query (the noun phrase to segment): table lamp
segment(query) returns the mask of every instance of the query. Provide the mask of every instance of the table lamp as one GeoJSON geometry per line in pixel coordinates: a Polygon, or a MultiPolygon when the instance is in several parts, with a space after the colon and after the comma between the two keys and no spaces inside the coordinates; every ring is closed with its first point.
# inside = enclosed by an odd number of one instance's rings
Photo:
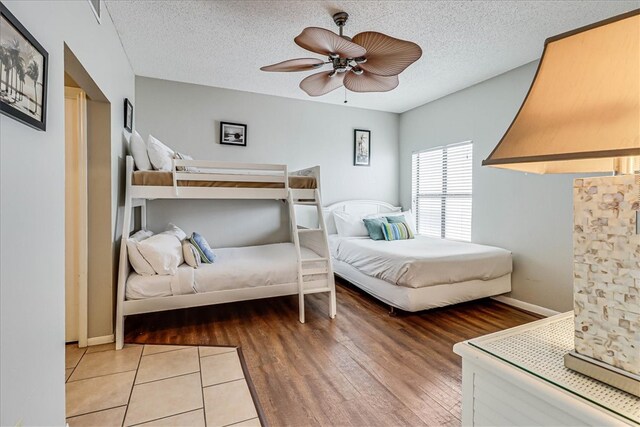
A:
{"type": "Polygon", "coordinates": [[[575,350],[565,356],[565,366],[640,397],[640,234],[639,230],[640,192],[640,9],[546,39],[544,51],[531,87],[517,115],[501,140],[482,165],[535,173],[614,173],[610,176],[575,179],[573,188],[574,206],[574,294],[575,350]]]}

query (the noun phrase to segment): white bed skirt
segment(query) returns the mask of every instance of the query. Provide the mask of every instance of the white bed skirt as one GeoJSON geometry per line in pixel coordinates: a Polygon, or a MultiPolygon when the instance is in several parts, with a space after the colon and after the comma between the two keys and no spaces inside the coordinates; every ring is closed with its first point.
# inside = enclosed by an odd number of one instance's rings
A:
{"type": "Polygon", "coordinates": [[[498,278],[490,280],[475,280],[450,284],[437,285],[420,288],[411,288],[395,285],[380,279],[374,278],[366,275],[348,264],[333,258],[332,261],[335,274],[341,277],[382,301],[394,307],[410,312],[414,312],[432,308],[440,307],[506,293],[511,291],[511,274],[507,274],[498,278]]]}

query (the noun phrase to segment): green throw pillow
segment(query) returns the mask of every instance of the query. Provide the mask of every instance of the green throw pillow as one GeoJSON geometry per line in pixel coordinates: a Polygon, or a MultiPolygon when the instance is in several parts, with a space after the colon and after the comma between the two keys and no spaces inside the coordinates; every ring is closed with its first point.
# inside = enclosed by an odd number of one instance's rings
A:
{"type": "Polygon", "coordinates": [[[371,239],[374,240],[384,240],[385,238],[383,234],[382,228],[382,224],[388,223],[387,218],[383,217],[378,218],[367,218],[363,219],[363,221],[371,239]]]}
{"type": "Polygon", "coordinates": [[[397,215],[395,216],[387,216],[386,218],[388,223],[406,223],[406,219],[404,215],[397,215]]]}

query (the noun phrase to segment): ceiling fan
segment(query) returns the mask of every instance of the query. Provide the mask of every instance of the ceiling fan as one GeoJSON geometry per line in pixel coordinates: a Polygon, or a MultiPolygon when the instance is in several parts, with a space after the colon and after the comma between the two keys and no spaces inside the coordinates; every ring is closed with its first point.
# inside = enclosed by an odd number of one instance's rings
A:
{"type": "Polygon", "coordinates": [[[412,42],[394,38],[378,32],[369,31],[360,33],[351,38],[342,34],[349,15],[345,12],[340,12],[333,15],[333,20],[339,28],[339,35],[324,28],[312,27],[305,28],[294,40],[296,44],[305,49],[328,57],[327,61],[317,58],[303,58],[293,59],[262,67],[261,71],[284,72],[307,71],[321,68],[330,63],[332,70],[319,72],[308,76],[300,82],[300,88],[312,97],[324,95],[344,85],[348,90],[356,92],[384,92],[392,90],[399,85],[398,75],[422,56],[422,50],[418,45],[412,42]]]}

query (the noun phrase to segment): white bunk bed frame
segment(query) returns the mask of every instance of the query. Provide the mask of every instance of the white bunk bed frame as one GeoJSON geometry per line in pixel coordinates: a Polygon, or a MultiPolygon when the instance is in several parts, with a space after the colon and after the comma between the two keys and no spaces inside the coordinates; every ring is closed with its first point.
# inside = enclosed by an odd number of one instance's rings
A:
{"type": "Polygon", "coordinates": [[[334,278],[320,195],[320,170],[319,166],[288,173],[287,165],[239,163],[175,159],[172,166],[173,186],[133,185],[134,160],[130,155],[126,157],[126,179],[125,204],[119,262],[116,320],[116,350],[124,346],[124,319],[129,315],[288,295],[299,294],[299,321],[305,323],[304,294],[324,292],[329,293],[329,317],[334,318],[336,314],[336,295],[334,278]],[[126,243],[132,231],[132,209],[141,208],[141,228],[146,229],[147,199],[265,199],[288,201],[292,241],[296,247],[298,273],[297,282],[208,292],[133,300],[126,300],[126,283],[131,270],[126,243]],[[196,181],[258,182],[283,184],[283,188],[190,187],[177,185],[182,180],[196,181]],[[318,228],[306,228],[297,226],[295,205],[314,206],[317,210],[318,228]],[[289,188],[289,175],[316,177],[316,189],[299,189],[289,188]],[[309,248],[320,256],[314,258],[302,258],[300,247],[309,248]]]}

